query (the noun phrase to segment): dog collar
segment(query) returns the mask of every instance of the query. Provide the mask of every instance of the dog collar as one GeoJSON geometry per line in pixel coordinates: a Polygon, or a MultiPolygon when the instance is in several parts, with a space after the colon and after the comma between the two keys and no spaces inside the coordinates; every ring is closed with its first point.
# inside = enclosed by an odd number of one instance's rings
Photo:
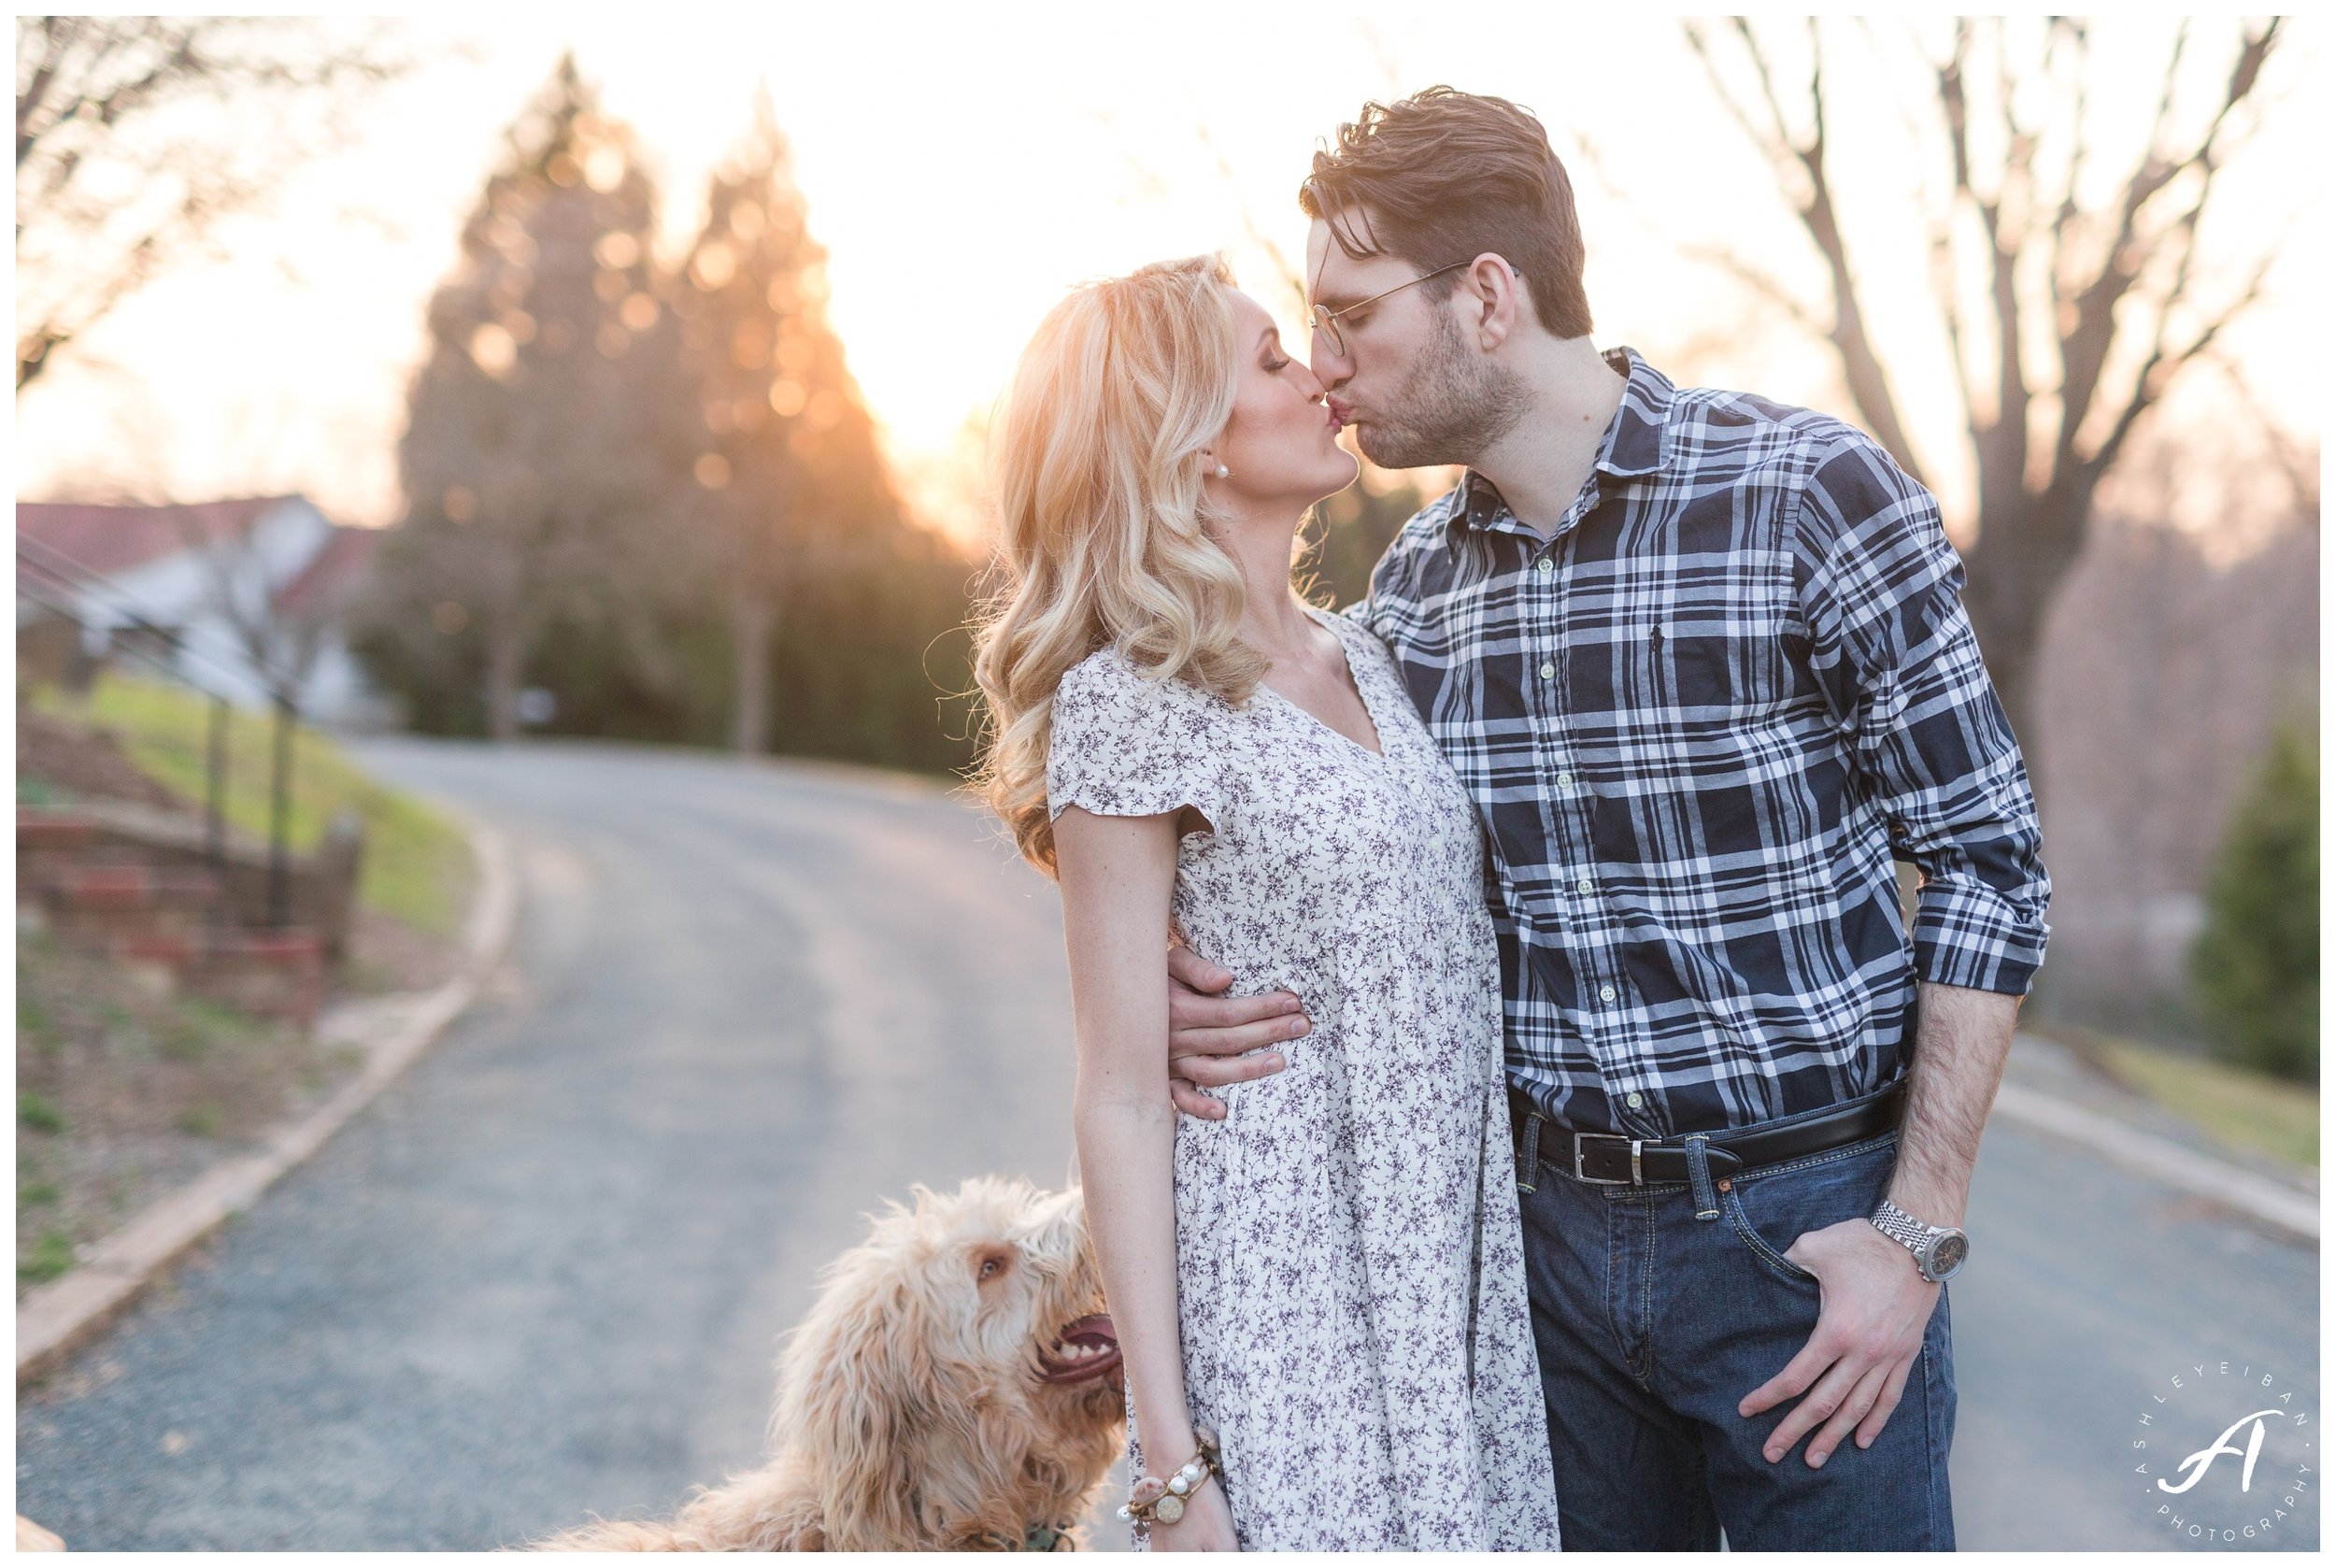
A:
{"type": "Polygon", "coordinates": [[[1060,1524],[1041,1524],[1032,1525],[1024,1536],[1020,1549],[1025,1551],[1052,1552],[1075,1549],[1067,1526],[1060,1524]]]}

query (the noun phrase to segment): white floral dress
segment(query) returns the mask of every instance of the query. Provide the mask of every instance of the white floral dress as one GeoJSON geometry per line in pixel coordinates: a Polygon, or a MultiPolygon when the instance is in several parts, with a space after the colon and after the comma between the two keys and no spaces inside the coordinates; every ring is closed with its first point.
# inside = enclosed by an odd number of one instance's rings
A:
{"type": "MultiPolygon", "coordinates": [[[[1497,949],[1484,899],[1481,836],[1473,805],[1421,724],[1381,643],[1344,617],[1318,616],[1339,638],[1383,748],[1375,755],[1264,686],[1239,710],[1183,681],[1147,682],[1115,650],[1099,651],[1067,673],[1054,697],[1048,807],[1142,816],[1195,806],[1215,829],[1181,840],[1173,910],[1192,949],[1235,974],[1234,995],[1293,990],[1315,1027],[1284,1046],[1286,1071],[1222,1090],[1223,1120],[1179,1118],[1174,1155],[1182,1350],[1190,1408],[1220,1434],[1233,1525],[1244,1549],[1555,1549],[1557,1509],[1525,1286],[1501,1069],[1503,1019],[1497,949]]],[[[1131,1474],[1144,1473],[1139,1436],[1130,1426],[1131,1474]]]]}

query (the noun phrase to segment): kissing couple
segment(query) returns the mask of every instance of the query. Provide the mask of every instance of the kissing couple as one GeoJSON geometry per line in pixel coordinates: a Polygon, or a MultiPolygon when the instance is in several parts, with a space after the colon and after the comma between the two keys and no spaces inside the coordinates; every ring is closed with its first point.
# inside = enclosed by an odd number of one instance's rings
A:
{"type": "Polygon", "coordinates": [[[1947,1465],[1956,1405],[1944,1281],[1969,1255],[1962,1219],[1981,1133],[2048,929],[2035,806],[2022,760],[1959,600],[1964,576],[1932,498],[1868,435],[1835,419],[1739,392],[1676,386],[1632,349],[1595,348],[1571,185],[1538,120],[1508,101],[1440,88],[1361,111],[1302,184],[1311,337],[1295,350],[1215,258],[1163,263],[1078,290],[1051,311],[1022,357],[995,439],[1003,588],[979,634],[986,800],[1062,895],[1077,1041],[1075,1133],[1090,1226],[1124,1356],[1134,1535],[1154,1549],[1948,1549],[1954,1543],[1947,1465]],[[1293,549],[1306,509],[1355,480],[1346,426],[1375,463],[1465,468],[1388,547],[1363,604],[1332,614],[1292,591],[1293,549]],[[1902,910],[1894,861],[1921,873],[1911,922],[1902,910]]]}

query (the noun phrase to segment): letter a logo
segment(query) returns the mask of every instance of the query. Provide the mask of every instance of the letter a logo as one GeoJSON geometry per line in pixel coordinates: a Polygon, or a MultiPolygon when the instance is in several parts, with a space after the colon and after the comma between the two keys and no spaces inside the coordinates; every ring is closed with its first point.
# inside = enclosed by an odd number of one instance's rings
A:
{"type": "Polygon", "coordinates": [[[2249,1490],[2252,1475],[2264,1440],[2263,1418],[2280,1415],[2276,1409],[2265,1409],[2250,1414],[2232,1423],[2212,1445],[2184,1459],[2177,1466],[2177,1473],[2186,1473],[2186,1477],[2177,1486],[2161,1477],[2157,1483],[2158,1488],[2170,1495],[2186,1492],[2201,1479],[2218,1457],[2226,1454],[2243,1458],[2242,1492],[2249,1490]],[[2250,1439],[2243,1452],[2229,1445],[2233,1434],[2252,1422],[2250,1439]]]}

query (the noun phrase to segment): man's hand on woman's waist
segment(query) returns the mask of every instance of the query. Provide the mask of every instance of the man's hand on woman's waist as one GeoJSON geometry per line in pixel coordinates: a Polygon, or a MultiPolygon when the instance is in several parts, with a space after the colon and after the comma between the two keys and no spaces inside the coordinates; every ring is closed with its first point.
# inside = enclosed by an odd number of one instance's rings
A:
{"type": "Polygon", "coordinates": [[[1221,994],[1233,983],[1233,975],[1177,944],[1168,948],[1169,993],[1169,1070],[1172,1099],[1179,1111],[1207,1119],[1222,1119],[1224,1104],[1203,1090],[1270,1076],[1288,1065],[1281,1052],[1259,1049],[1306,1034],[1311,1027],[1298,996],[1285,990],[1244,998],[1221,994]]]}

